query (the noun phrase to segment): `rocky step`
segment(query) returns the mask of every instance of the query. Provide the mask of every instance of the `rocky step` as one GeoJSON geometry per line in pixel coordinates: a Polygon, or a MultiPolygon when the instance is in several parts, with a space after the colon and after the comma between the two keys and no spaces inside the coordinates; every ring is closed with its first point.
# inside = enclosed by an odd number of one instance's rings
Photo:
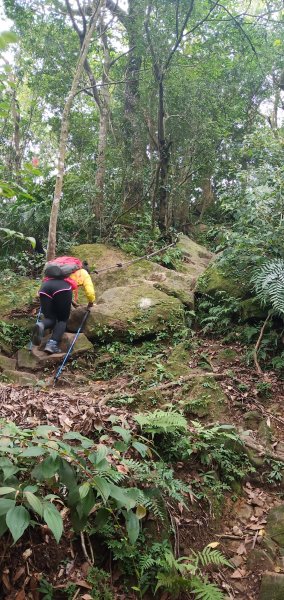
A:
{"type": "MultiPolygon", "coordinates": [[[[41,347],[32,347],[31,351],[28,347],[20,349],[17,353],[17,367],[20,369],[27,369],[31,371],[36,371],[41,369],[44,367],[48,367],[60,363],[74,340],[75,334],[69,333],[65,333],[60,344],[61,353],[57,354],[48,354],[43,351],[44,347],[50,336],[44,338],[40,346],[41,347]]],[[[82,332],[78,337],[72,351],[72,359],[85,353],[93,350],[93,345],[82,332]]]]}

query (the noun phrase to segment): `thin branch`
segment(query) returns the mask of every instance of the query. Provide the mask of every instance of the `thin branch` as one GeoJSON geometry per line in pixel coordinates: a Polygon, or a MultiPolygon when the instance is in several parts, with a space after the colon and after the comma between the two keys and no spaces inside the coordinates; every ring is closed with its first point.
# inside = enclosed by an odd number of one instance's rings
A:
{"type": "Polygon", "coordinates": [[[159,82],[161,78],[161,72],[160,67],[157,60],[154,49],[150,32],[149,23],[152,9],[152,5],[150,1],[148,8],[146,19],[145,18],[144,24],[149,48],[152,59],[154,74],[157,82],[159,82]]]}
{"type": "Polygon", "coordinates": [[[179,2],[180,4],[179,0],[177,0],[176,7],[176,39],[178,39],[179,23],[179,2]]]}
{"type": "Polygon", "coordinates": [[[231,18],[244,36],[248,42],[257,59],[262,70],[260,63],[258,54],[249,36],[244,29],[236,17],[223,5],[218,2],[218,6],[224,10],[231,18]]]}
{"type": "Polygon", "coordinates": [[[135,46],[134,46],[128,50],[117,57],[110,62],[109,68],[110,68],[121,58],[126,55],[132,52],[135,48],[135,46]]]}
{"type": "Polygon", "coordinates": [[[218,4],[218,0],[217,0],[210,9],[205,17],[201,20],[189,31],[185,34],[185,37],[187,37],[190,35],[205,22],[208,21],[210,15],[214,10],[218,4]]]}
{"type": "Polygon", "coordinates": [[[185,28],[188,22],[193,10],[194,6],[194,1],[196,0],[191,0],[189,8],[187,12],[178,37],[167,59],[163,69],[164,73],[166,71],[170,63],[173,56],[180,44],[184,33],[185,28]]]}
{"type": "MultiPolygon", "coordinates": [[[[98,88],[103,87],[109,85],[116,85],[129,82],[132,81],[136,81],[139,79],[131,79],[127,80],[123,79],[125,80],[120,80],[112,82],[110,81],[106,83],[97,83],[96,86],[98,88]]],[[[93,86],[88,86],[83,88],[82,88],[76,92],[75,96],[82,92],[88,92],[86,91],[93,88],[93,86]]]]}
{"type": "Polygon", "coordinates": [[[271,313],[269,313],[266,318],[263,324],[257,341],[253,352],[253,357],[255,366],[258,373],[258,374],[262,374],[262,370],[258,362],[257,355],[262,339],[266,326],[271,317],[271,313]]]}
{"type": "Polygon", "coordinates": [[[126,13],[118,6],[118,2],[114,2],[113,0],[106,0],[106,6],[108,10],[110,10],[114,16],[116,16],[118,19],[125,27],[127,30],[127,21],[128,17],[126,13]]]}
{"type": "Polygon", "coordinates": [[[81,41],[82,38],[85,34],[84,29],[82,32],[80,29],[74,17],[73,11],[71,6],[69,0],[65,0],[66,5],[69,17],[70,17],[72,24],[74,29],[78,35],[81,41]]]}

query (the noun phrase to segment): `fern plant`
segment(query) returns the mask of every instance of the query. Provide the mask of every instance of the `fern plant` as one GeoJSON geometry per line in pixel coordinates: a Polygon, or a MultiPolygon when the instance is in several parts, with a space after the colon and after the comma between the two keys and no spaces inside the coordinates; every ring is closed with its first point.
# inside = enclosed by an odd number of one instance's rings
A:
{"type": "Polygon", "coordinates": [[[267,305],[271,310],[272,313],[283,317],[284,313],[284,259],[275,259],[266,262],[255,272],[251,280],[258,298],[263,305],[267,305]]]}
{"type": "Polygon", "coordinates": [[[231,564],[222,553],[209,545],[204,548],[202,552],[192,552],[191,556],[176,559],[170,550],[166,551],[163,559],[160,563],[160,569],[157,575],[157,583],[155,593],[160,587],[171,594],[171,598],[177,598],[182,591],[192,592],[196,600],[223,600],[224,596],[220,589],[214,584],[208,581],[207,576],[203,573],[202,569],[210,565],[223,566],[232,568],[231,564]]]}
{"type": "Polygon", "coordinates": [[[187,428],[187,421],[183,415],[179,412],[172,410],[164,411],[158,409],[147,414],[139,413],[134,417],[144,432],[150,433],[154,435],[158,433],[174,433],[180,431],[185,431],[187,428]]]}

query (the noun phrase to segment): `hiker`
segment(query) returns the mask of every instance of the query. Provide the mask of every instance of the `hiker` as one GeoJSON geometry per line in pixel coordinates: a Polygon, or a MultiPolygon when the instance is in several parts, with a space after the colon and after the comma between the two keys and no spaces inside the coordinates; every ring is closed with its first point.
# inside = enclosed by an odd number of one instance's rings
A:
{"type": "Polygon", "coordinates": [[[44,351],[48,353],[53,354],[61,352],[59,345],[66,328],[67,322],[70,315],[72,300],[72,292],[74,291],[75,300],[74,305],[77,306],[78,287],[83,286],[88,302],[87,309],[91,308],[95,300],[95,292],[92,280],[88,271],[88,265],[86,261],[82,262],[74,257],[60,257],[46,264],[44,274],[44,278],[39,292],[41,309],[44,318],[36,324],[33,332],[32,341],[33,345],[39,345],[46,329],[52,329],[52,334],[50,339],[45,346],[44,351]]]}

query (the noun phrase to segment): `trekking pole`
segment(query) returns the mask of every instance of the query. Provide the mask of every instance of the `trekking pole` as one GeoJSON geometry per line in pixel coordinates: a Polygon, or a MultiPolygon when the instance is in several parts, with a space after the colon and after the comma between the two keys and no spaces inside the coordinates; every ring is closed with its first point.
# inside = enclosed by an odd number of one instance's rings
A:
{"type": "MultiPolygon", "coordinates": [[[[41,308],[39,308],[39,310],[37,314],[36,322],[36,326],[39,323],[41,315],[41,308]]],[[[28,349],[30,351],[31,351],[33,346],[32,338],[29,344],[28,349]]]]}
{"type": "Polygon", "coordinates": [[[80,333],[90,313],[90,310],[87,310],[85,314],[73,340],[64,358],[62,363],[58,369],[54,378],[54,385],[56,384],[62,372],[71,353],[80,333]]]}

